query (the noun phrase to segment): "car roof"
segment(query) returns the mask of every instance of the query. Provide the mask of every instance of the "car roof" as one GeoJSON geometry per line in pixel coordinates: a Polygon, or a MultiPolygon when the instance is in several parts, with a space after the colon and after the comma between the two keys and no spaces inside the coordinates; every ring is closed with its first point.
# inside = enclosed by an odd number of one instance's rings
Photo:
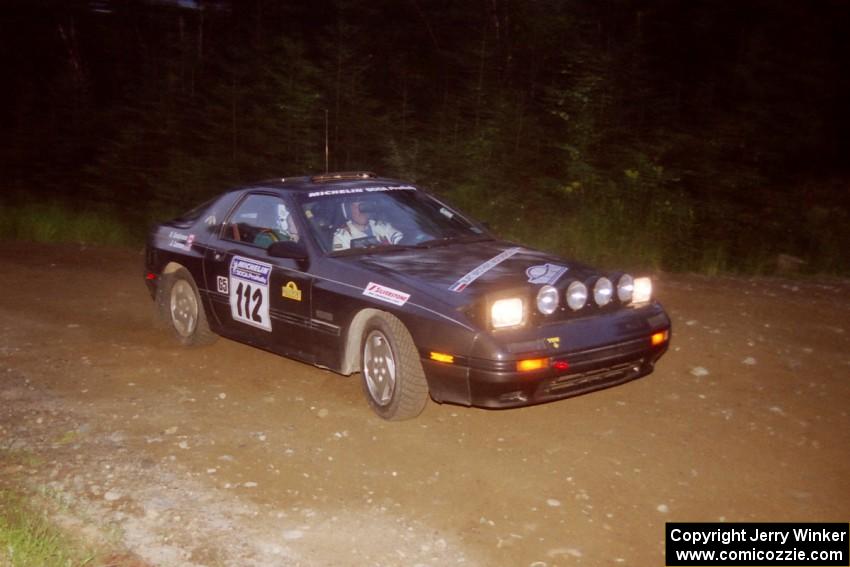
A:
{"type": "Polygon", "coordinates": [[[408,183],[395,179],[379,177],[374,173],[362,171],[353,171],[351,172],[336,172],[307,176],[291,177],[271,179],[249,184],[234,189],[231,191],[273,190],[282,192],[303,193],[317,192],[330,189],[367,187],[379,185],[409,185],[408,183]]]}

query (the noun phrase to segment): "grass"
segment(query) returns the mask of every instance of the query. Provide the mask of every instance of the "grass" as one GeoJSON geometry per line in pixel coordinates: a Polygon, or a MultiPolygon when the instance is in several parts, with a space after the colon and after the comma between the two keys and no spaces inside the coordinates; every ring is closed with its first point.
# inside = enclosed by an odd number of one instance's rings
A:
{"type": "Polygon", "coordinates": [[[93,564],[96,554],[72,540],[48,522],[40,511],[36,510],[25,496],[11,489],[0,488],[0,564],[12,567],[80,567],[93,564]]]}
{"type": "Polygon", "coordinates": [[[3,204],[0,208],[0,238],[49,243],[54,242],[111,245],[126,245],[135,244],[141,239],[127,226],[107,211],[87,210],[76,210],[70,205],[55,203],[30,203],[26,204],[3,204]]]}
{"type": "MultiPolygon", "coordinates": [[[[702,234],[709,225],[699,224],[694,206],[681,193],[639,190],[633,194],[608,187],[598,198],[595,192],[570,186],[541,199],[528,200],[522,196],[500,201],[473,185],[463,186],[451,198],[464,209],[488,220],[497,233],[504,237],[603,268],[645,271],[689,271],[710,275],[727,273],[768,274],[774,273],[777,253],[798,255],[806,260],[801,274],[849,274],[850,266],[843,251],[850,245],[850,223],[842,211],[827,209],[807,224],[803,243],[784,242],[771,228],[739,226],[727,219],[728,234],[722,230],[713,236],[702,234]],[[621,193],[630,197],[620,200],[621,193]],[[652,198],[653,193],[665,196],[652,198]]],[[[14,199],[10,202],[0,202],[0,239],[50,243],[73,243],[95,245],[138,246],[142,241],[148,218],[166,218],[170,214],[136,211],[135,221],[129,222],[113,207],[93,207],[78,209],[66,202],[33,203],[14,199]]]]}

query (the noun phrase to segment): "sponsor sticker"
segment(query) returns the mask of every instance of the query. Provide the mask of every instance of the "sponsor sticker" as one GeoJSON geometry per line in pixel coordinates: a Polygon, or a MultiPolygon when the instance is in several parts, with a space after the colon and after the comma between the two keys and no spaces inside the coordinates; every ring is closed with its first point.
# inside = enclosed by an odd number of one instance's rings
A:
{"type": "Polygon", "coordinates": [[[403,185],[399,186],[375,186],[369,187],[347,188],[310,192],[307,197],[317,197],[338,195],[347,194],[357,194],[377,192],[385,192],[403,190],[416,190],[415,187],[408,185],[403,185]]]}
{"type": "Polygon", "coordinates": [[[174,248],[186,251],[190,251],[195,238],[195,234],[186,234],[175,231],[170,231],[169,236],[169,241],[168,246],[174,248]]]}
{"type": "Polygon", "coordinates": [[[254,282],[268,286],[269,275],[272,269],[271,265],[245,258],[236,256],[232,259],[230,269],[231,277],[236,277],[250,282],[254,282]]]}
{"type": "Polygon", "coordinates": [[[521,251],[521,248],[515,247],[506,250],[475,268],[454,283],[448,290],[459,293],[463,291],[469,285],[483,275],[502,262],[521,251]]]}
{"type": "Polygon", "coordinates": [[[227,278],[223,276],[217,276],[216,280],[217,286],[217,292],[224,294],[228,294],[229,287],[227,278]]]}
{"type": "Polygon", "coordinates": [[[399,306],[403,306],[407,302],[411,295],[370,281],[363,292],[364,295],[399,306]]]}
{"type": "Polygon", "coordinates": [[[560,337],[549,337],[544,340],[553,348],[556,349],[560,348],[560,337]]]}
{"type": "Polygon", "coordinates": [[[554,284],[568,269],[568,267],[555,264],[547,263],[543,265],[530,266],[526,271],[529,283],[540,284],[554,284]]]}
{"type": "Polygon", "coordinates": [[[282,288],[282,297],[300,302],[302,299],[302,293],[295,282],[289,280],[282,288]]]}
{"type": "Polygon", "coordinates": [[[269,282],[272,266],[269,264],[238,256],[233,256],[230,265],[230,277],[228,283],[231,314],[234,320],[249,325],[268,331],[272,331],[269,308],[269,282]]]}

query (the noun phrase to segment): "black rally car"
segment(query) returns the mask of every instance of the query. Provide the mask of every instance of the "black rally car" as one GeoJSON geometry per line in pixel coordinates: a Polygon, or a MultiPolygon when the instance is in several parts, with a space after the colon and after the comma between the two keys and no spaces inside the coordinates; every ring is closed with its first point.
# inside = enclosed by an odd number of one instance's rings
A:
{"type": "Polygon", "coordinates": [[[651,281],[619,272],[604,273],[587,266],[493,237],[482,225],[416,186],[368,173],[354,172],[272,180],[230,191],[182,216],[155,227],[148,236],[145,279],[160,313],[183,345],[202,344],[220,335],[344,374],[361,373],[363,389],[372,410],[385,419],[406,419],[420,414],[429,396],[436,401],[493,408],[514,407],[559,399],[626,382],[647,374],[668,346],[671,322],[659,303],[651,299],[651,281]]]}

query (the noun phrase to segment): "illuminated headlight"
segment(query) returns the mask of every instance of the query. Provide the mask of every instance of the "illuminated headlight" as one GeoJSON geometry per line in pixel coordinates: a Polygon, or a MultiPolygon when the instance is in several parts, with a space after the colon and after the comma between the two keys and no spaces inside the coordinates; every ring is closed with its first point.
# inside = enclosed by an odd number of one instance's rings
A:
{"type": "Polygon", "coordinates": [[[567,304],[572,310],[576,311],[583,308],[586,303],[588,295],[587,288],[582,282],[574,281],[569,286],[566,293],[567,304]]]}
{"type": "Polygon", "coordinates": [[[514,326],[521,324],[523,320],[523,301],[519,298],[510,298],[506,299],[501,299],[494,302],[491,307],[491,320],[493,328],[498,328],[514,326]]]}
{"type": "Polygon", "coordinates": [[[617,295],[620,302],[626,304],[632,300],[634,289],[634,279],[628,274],[624,274],[619,279],[617,287],[617,295]]]}
{"type": "Polygon", "coordinates": [[[652,293],[652,284],[650,278],[646,277],[642,277],[634,279],[633,303],[637,304],[650,302],[652,293]]]}
{"type": "Polygon", "coordinates": [[[608,278],[603,277],[599,278],[594,286],[594,302],[601,307],[606,305],[611,301],[613,294],[613,286],[611,282],[608,278]]]}
{"type": "Polygon", "coordinates": [[[545,315],[550,315],[558,308],[559,300],[558,290],[554,286],[546,285],[541,287],[537,295],[537,299],[536,301],[538,310],[545,315]]]}

